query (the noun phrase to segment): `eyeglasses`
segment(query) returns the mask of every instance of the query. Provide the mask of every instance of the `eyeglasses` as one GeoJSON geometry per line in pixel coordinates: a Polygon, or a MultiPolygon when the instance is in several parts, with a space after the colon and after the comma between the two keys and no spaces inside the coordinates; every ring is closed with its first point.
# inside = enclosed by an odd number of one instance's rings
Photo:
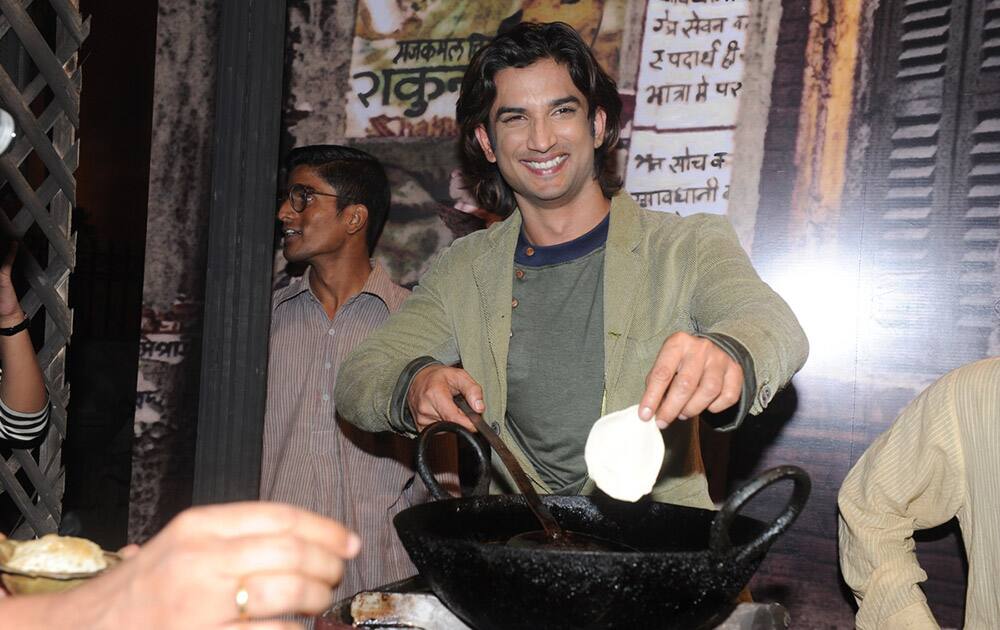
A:
{"type": "Polygon", "coordinates": [[[303,184],[296,183],[291,185],[285,192],[278,195],[278,203],[282,203],[287,199],[294,211],[301,214],[313,201],[316,196],[336,197],[350,201],[347,197],[335,194],[319,192],[303,184]]]}

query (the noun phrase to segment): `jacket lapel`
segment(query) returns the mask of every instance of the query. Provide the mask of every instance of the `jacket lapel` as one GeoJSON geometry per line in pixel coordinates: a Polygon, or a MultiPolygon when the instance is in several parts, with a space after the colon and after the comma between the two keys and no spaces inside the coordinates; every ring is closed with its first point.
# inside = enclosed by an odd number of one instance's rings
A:
{"type": "MultiPolygon", "coordinates": [[[[512,272],[513,257],[521,224],[520,214],[516,212],[495,229],[484,252],[475,259],[472,266],[472,272],[478,291],[480,311],[478,315],[482,317],[500,391],[501,404],[504,409],[507,394],[506,371],[511,326],[512,272]]],[[[498,406],[495,401],[492,406],[498,406]]]]}
{"type": "Polygon", "coordinates": [[[638,288],[646,285],[645,278],[648,272],[648,263],[637,252],[642,235],[640,216],[641,211],[627,193],[620,193],[613,197],[608,239],[606,249],[604,291],[605,371],[605,394],[615,391],[624,357],[625,342],[634,318],[635,295],[638,288]]]}

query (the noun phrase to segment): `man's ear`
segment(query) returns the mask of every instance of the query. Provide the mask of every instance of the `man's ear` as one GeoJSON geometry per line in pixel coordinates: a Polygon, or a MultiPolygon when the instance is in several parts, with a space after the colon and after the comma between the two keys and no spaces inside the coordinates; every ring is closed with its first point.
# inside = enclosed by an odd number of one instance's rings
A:
{"type": "Polygon", "coordinates": [[[592,128],[594,139],[594,149],[598,148],[604,143],[606,120],[606,113],[604,109],[600,107],[596,107],[594,114],[594,119],[592,124],[592,128]]]}
{"type": "Polygon", "coordinates": [[[354,234],[365,229],[368,219],[368,209],[366,205],[362,204],[353,204],[344,210],[348,213],[347,220],[347,230],[349,234],[354,234]]]}
{"type": "Polygon", "coordinates": [[[496,157],[487,131],[484,125],[479,125],[475,130],[476,137],[480,145],[487,160],[492,163],[496,163],[496,157]]]}

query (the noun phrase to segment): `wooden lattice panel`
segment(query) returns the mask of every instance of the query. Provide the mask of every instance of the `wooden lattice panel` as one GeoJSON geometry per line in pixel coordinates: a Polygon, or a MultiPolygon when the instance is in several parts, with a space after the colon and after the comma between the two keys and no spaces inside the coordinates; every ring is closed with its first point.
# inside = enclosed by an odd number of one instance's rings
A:
{"type": "MultiPolygon", "coordinates": [[[[72,330],[72,315],[67,303],[69,275],[75,265],[75,245],[70,223],[76,192],[75,172],[79,159],[78,129],[81,75],[76,54],[89,32],[89,21],[81,18],[77,0],[0,0],[0,43],[14,37],[29,61],[27,73],[0,66],[0,103],[16,120],[18,137],[12,149],[0,159],[0,195],[15,195],[21,208],[12,216],[0,211],[0,231],[21,240],[31,229],[37,238],[45,238],[48,255],[38,258],[39,247],[21,248],[18,261],[29,288],[21,297],[21,305],[33,321],[44,318],[44,339],[38,355],[51,398],[51,427],[42,445],[30,450],[1,451],[9,457],[0,457],[0,493],[7,493],[24,517],[15,535],[41,534],[56,531],[60,520],[64,481],[61,460],[61,446],[66,435],[69,389],[65,381],[66,349],[72,330]],[[25,168],[26,160],[31,160],[31,168],[25,168]]],[[[40,325],[31,326],[37,346],[40,325]]]]}

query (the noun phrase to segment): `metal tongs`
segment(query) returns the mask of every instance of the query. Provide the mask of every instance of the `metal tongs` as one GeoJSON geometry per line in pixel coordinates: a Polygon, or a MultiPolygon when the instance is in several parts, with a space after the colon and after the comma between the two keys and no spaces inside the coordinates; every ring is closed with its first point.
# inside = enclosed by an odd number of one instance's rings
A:
{"type": "Polygon", "coordinates": [[[476,429],[487,441],[500,458],[507,470],[513,478],[518,488],[525,498],[528,506],[541,524],[546,536],[553,541],[558,541],[565,538],[565,532],[541,500],[528,477],[512,453],[497,434],[488,424],[481,415],[472,409],[462,396],[456,396],[455,401],[460,410],[469,418],[476,429]]]}

